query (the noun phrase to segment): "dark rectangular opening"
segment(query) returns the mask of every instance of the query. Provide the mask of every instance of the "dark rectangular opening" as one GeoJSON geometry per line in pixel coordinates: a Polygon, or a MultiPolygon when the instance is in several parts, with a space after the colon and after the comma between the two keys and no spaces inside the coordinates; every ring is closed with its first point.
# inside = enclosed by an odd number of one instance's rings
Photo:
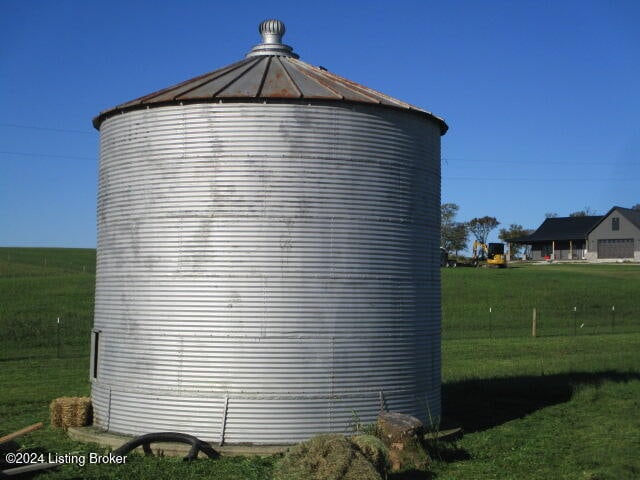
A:
{"type": "Polygon", "coordinates": [[[98,368],[99,345],[100,331],[94,331],[93,348],[93,354],[92,377],[97,380],[98,368]]]}

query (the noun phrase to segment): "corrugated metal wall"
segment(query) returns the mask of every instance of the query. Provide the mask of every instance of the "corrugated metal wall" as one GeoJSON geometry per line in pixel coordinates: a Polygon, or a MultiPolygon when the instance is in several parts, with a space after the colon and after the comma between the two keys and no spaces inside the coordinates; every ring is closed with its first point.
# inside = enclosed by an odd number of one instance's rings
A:
{"type": "Polygon", "coordinates": [[[100,332],[97,377],[92,383],[96,425],[118,432],[136,434],[164,430],[179,431],[218,441],[224,425],[224,441],[275,444],[299,441],[319,432],[348,430],[354,410],[363,421],[375,421],[382,391],[388,408],[426,418],[440,414],[440,281],[439,258],[440,130],[436,122],[420,115],[367,105],[313,104],[212,103],[137,110],[106,119],[101,127],[98,219],[99,223],[95,329],[100,332]]]}

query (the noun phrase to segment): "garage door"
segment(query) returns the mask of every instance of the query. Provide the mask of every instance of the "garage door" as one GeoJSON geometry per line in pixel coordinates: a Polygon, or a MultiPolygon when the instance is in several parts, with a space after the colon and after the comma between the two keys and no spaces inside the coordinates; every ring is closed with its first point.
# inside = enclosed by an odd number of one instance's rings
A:
{"type": "Polygon", "coordinates": [[[598,242],[598,258],[602,259],[613,258],[633,258],[634,254],[634,243],[633,239],[600,239],[598,242]]]}

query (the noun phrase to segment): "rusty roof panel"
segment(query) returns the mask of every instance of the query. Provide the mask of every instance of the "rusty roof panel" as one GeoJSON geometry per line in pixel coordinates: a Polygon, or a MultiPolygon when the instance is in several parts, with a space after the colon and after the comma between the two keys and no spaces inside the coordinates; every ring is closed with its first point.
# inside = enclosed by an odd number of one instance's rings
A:
{"type": "Polygon", "coordinates": [[[212,75],[211,80],[192,89],[176,97],[176,100],[186,101],[185,100],[208,98],[218,98],[219,94],[229,88],[237,81],[253,68],[260,60],[258,59],[253,59],[243,63],[236,68],[221,75],[212,75]]]}
{"type": "Polygon", "coordinates": [[[283,66],[302,94],[302,98],[315,99],[322,99],[339,100],[343,98],[336,92],[316,81],[300,70],[286,58],[287,59],[282,59],[283,66]]]}
{"type": "Polygon", "coordinates": [[[209,73],[197,78],[190,82],[188,81],[168,91],[164,94],[153,97],[153,101],[158,102],[177,100],[183,98],[189,99],[201,95],[204,97],[211,97],[215,94],[214,90],[219,83],[218,80],[223,84],[231,81],[236,75],[240,75],[249,68],[248,64],[252,63],[245,60],[233,64],[229,66],[209,73]]]}
{"type": "Polygon", "coordinates": [[[220,69],[210,72],[204,74],[194,78],[149,94],[134,100],[118,105],[115,109],[125,109],[137,105],[145,105],[153,103],[162,103],[175,100],[179,96],[211,81],[227,73],[237,70],[247,63],[251,61],[250,59],[244,59],[220,69]]]}
{"type": "Polygon", "coordinates": [[[253,98],[257,97],[265,75],[269,61],[269,57],[256,57],[259,59],[252,64],[250,68],[246,70],[240,75],[230,84],[215,95],[219,98],[253,98]]]}
{"type": "Polygon", "coordinates": [[[275,98],[300,98],[302,93],[293,81],[290,75],[284,67],[278,56],[270,57],[270,61],[268,73],[265,77],[263,86],[260,92],[260,97],[275,98]]]}
{"type": "Polygon", "coordinates": [[[380,92],[364,86],[358,83],[337,75],[331,72],[322,70],[307,64],[305,64],[305,68],[310,68],[316,74],[320,72],[331,81],[339,84],[366,97],[370,98],[370,102],[383,104],[405,109],[409,109],[428,113],[421,109],[405,102],[403,102],[380,92]]]}
{"type": "Polygon", "coordinates": [[[343,82],[341,77],[332,78],[328,71],[317,68],[299,61],[293,60],[291,63],[302,72],[306,77],[314,80],[321,85],[334,92],[344,100],[367,103],[381,103],[372,95],[367,95],[360,92],[353,88],[350,88],[346,82],[343,82]]]}

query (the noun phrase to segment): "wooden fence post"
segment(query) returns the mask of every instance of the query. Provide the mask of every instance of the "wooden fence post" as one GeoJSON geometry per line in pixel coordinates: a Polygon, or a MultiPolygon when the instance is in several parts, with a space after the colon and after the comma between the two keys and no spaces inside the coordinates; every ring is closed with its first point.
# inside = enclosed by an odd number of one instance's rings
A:
{"type": "Polygon", "coordinates": [[[492,334],[492,307],[489,307],[489,336],[491,339],[493,335],[492,334]]]}
{"type": "Polygon", "coordinates": [[[532,323],[532,337],[537,337],[537,309],[535,308],[533,308],[532,323]]]}
{"type": "Polygon", "coordinates": [[[611,309],[611,333],[614,333],[615,331],[615,318],[616,314],[615,310],[615,306],[612,306],[611,309]]]}
{"type": "Polygon", "coordinates": [[[60,317],[57,317],[56,337],[57,349],[57,358],[61,358],[61,348],[62,350],[61,343],[60,330],[61,326],[60,321],[60,317]]]}

